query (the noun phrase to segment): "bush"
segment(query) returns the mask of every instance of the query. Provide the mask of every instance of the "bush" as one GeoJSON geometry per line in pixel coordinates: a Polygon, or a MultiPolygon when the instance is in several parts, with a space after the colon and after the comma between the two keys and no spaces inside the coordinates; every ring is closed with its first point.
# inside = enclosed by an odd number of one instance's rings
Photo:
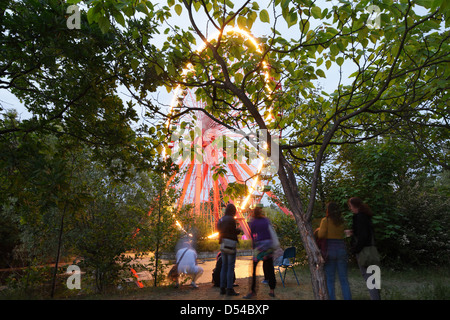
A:
{"type": "Polygon", "coordinates": [[[307,259],[306,254],[301,238],[300,233],[297,227],[294,217],[280,212],[272,216],[271,222],[279,239],[281,248],[285,249],[292,246],[296,248],[296,261],[304,263],[307,259]]]}
{"type": "Polygon", "coordinates": [[[346,209],[349,197],[358,196],[371,207],[374,214],[372,220],[375,231],[376,244],[383,258],[382,263],[389,266],[402,267],[406,265],[436,265],[450,262],[450,239],[448,232],[450,225],[450,188],[449,172],[432,164],[410,144],[391,138],[355,145],[350,145],[342,148],[334,165],[323,172],[323,195],[319,193],[323,205],[328,201],[335,201],[339,203],[347,221],[351,222],[353,214],[346,209]]]}
{"type": "Polygon", "coordinates": [[[412,181],[399,190],[396,195],[397,207],[399,211],[399,223],[401,226],[401,235],[397,244],[397,259],[403,262],[407,262],[414,265],[447,265],[450,261],[450,236],[448,232],[450,228],[450,198],[444,194],[427,190],[421,183],[412,181]]]}
{"type": "Polygon", "coordinates": [[[215,239],[206,239],[204,240],[198,240],[196,248],[197,252],[210,252],[219,251],[220,249],[219,240],[215,239]]]}
{"type": "MultiPolygon", "coordinates": [[[[219,241],[218,239],[202,239],[197,242],[196,248],[197,252],[217,252],[220,250],[220,246],[219,241]]],[[[237,247],[238,250],[247,250],[252,249],[252,241],[250,240],[244,240],[240,239],[238,244],[237,247]]]]}

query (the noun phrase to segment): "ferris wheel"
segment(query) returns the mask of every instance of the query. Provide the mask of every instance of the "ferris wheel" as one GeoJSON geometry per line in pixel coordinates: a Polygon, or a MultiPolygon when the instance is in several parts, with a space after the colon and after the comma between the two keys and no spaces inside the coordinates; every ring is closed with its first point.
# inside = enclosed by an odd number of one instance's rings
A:
{"type": "MultiPolygon", "coordinates": [[[[175,123],[169,120],[166,124],[172,133],[167,152],[179,167],[179,181],[174,187],[181,192],[175,205],[178,210],[186,206],[190,206],[192,214],[203,219],[214,231],[226,204],[224,200],[227,187],[231,184],[239,184],[243,186],[244,196],[233,198],[228,198],[228,202],[236,204],[237,210],[236,219],[240,223],[245,235],[250,238],[250,230],[247,223],[247,216],[248,210],[258,205],[265,193],[274,198],[266,179],[261,178],[266,175],[270,166],[267,157],[253,144],[248,139],[248,133],[235,132],[216,122],[201,110],[206,108],[204,101],[197,99],[194,89],[183,88],[179,85],[175,90],[169,113],[180,112],[183,107],[187,110],[197,110],[180,116],[175,123]],[[249,154],[254,155],[249,162],[249,154]]],[[[225,31],[225,35],[230,34],[237,35],[251,42],[259,51],[259,46],[256,40],[244,30],[237,28],[230,28],[225,31]]],[[[267,64],[264,64],[263,74],[265,81],[269,81],[267,64]]],[[[193,69],[189,66],[183,72],[184,76],[193,69]]],[[[202,45],[199,50],[203,50],[206,46],[202,45]]],[[[217,235],[213,233],[211,237],[217,235]]]]}
{"type": "MultiPolygon", "coordinates": [[[[183,158],[180,154],[177,162],[181,176],[175,188],[181,192],[176,204],[177,210],[190,204],[193,215],[200,217],[214,229],[222,213],[222,208],[226,205],[224,200],[227,187],[232,183],[244,185],[248,195],[241,198],[230,198],[229,202],[235,204],[238,210],[237,217],[245,234],[249,236],[250,232],[246,223],[246,209],[256,204],[262,198],[263,192],[268,190],[266,181],[259,178],[264,161],[260,159],[255,159],[254,163],[248,164],[227,151],[225,146],[216,142],[222,137],[234,137],[228,130],[210,119],[203,112],[195,112],[192,123],[198,127],[201,134],[192,140],[188,139],[193,150],[187,154],[190,156],[183,158]],[[225,172],[217,175],[217,170],[220,165],[225,172]]],[[[176,155],[180,150],[180,142],[174,142],[169,146],[176,155]]],[[[187,132],[191,132],[191,127],[186,127],[187,132]]],[[[241,149],[249,146],[245,145],[241,149]]]]}

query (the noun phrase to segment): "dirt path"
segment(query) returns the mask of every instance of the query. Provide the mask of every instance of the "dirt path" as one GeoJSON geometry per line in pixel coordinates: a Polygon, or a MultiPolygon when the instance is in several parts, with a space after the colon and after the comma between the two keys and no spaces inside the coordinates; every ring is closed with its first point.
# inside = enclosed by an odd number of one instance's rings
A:
{"type": "MultiPolygon", "coordinates": [[[[241,294],[235,297],[220,295],[219,288],[213,286],[212,279],[212,271],[216,263],[214,259],[208,260],[199,260],[198,263],[204,270],[203,275],[198,279],[197,283],[199,287],[195,289],[191,287],[189,279],[177,289],[172,286],[166,286],[155,288],[144,288],[140,294],[127,297],[122,297],[123,299],[162,300],[243,300],[243,297],[249,292],[251,284],[251,272],[252,262],[251,257],[237,257],[235,270],[237,287],[234,289],[241,294]]],[[[293,275],[292,271],[288,271],[286,279],[285,287],[283,287],[279,274],[276,272],[277,287],[275,290],[275,298],[269,297],[269,287],[261,282],[263,279],[262,262],[257,266],[257,295],[256,300],[288,300],[309,299],[313,298],[311,285],[309,279],[303,279],[299,276],[300,285],[298,285],[293,275]]]]}
{"type": "MultiPolygon", "coordinates": [[[[251,276],[252,270],[252,260],[250,256],[239,256],[236,260],[235,270],[236,278],[246,278],[251,276]]],[[[198,279],[197,283],[211,283],[212,279],[212,273],[217,261],[213,258],[210,259],[198,259],[198,265],[203,268],[204,271],[202,276],[198,279]]],[[[139,280],[151,280],[152,277],[150,273],[146,271],[142,272],[138,272],[139,280]]],[[[263,263],[259,263],[256,271],[258,276],[263,275],[262,264],[263,263]]],[[[145,265],[147,257],[139,261],[145,265]]],[[[171,265],[166,269],[169,270],[171,265]]]]}
{"type": "MultiPolygon", "coordinates": [[[[241,294],[238,296],[232,296],[220,295],[219,288],[215,287],[210,283],[201,283],[197,289],[192,288],[189,283],[181,286],[177,289],[171,287],[161,288],[146,297],[142,296],[137,299],[150,299],[173,300],[243,300],[243,297],[249,292],[251,278],[239,278],[235,283],[239,285],[233,289],[241,294]]],[[[269,296],[269,287],[261,282],[264,278],[261,276],[257,278],[257,296],[255,300],[296,300],[313,299],[312,292],[310,285],[306,285],[301,282],[299,287],[293,278],[289,280],[285,287],[283,287],[279,278],[278,280],[274,298],[269,296]]]]}

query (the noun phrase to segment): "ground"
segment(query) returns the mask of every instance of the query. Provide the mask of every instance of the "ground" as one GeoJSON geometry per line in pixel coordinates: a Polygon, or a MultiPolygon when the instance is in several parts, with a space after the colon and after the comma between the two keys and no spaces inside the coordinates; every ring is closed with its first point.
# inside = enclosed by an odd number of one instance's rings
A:
{"type": "MultiPolygon", "coordinates": [[[[102,297],[102,299],[165,300],[243,300],[243,296],[249,292],[251,276],[250,269],[251,261],[250,257],[238,257],[236,264],[236,282],[238,286],[234,289],[241,294],[235,297],[220,295],[219,288],[212,286],[212,270],[215,264],[215,260],[200,261],[199,265],[205,269],[204,273],[198,282],[199,289],[190,288],[190,281],[186,281],[178,290],[172,286],[163,286],[155,288],[150,285],[141,289],[133,284],[132,290],[102,297]]],[[[445,300],[450,300],[450,269],[437,267],[395,270],[381,267],[381,294],[383,300],[408,300],[412,299],[445,300]]],[[[268,296],[269,290],[267,285],[260,283],[263,279],[262,272],[262,263],[257,267],[257,300],[310,300],[314,298],[312,288],[310,274],[307,266],[297,266],[295,270],[300,283],[298,286],[291,269],[287,271],[285,287],[281,284],[280,274],[276,272],[277,286],[275,290],[275,298],[268,296]]],[[[353,300],[369,300],[369,295],[365,283],[357,266],[350,264],[348,276],[353,300]]],[[[336,291],[337,299],[342,299],[339,281],[336,279],[336,291]]]]}
{"type": "MultiPolygon", "coordinates": [[[[242,256],[237,258],[235,270],[236,278],[236,285],[235,290],[241,294],[238,296],[232,297],[224,295],[220,295],[218,287],[214,287],[212,281],[212,272],[216,263],[214,259],[198,260],[199,265],[204,269],[204,274],[197,280],[198,288],[195,289],[190,286],[190,279],[186,279],[183,284],[177,289],[172,285],[155,288],[153,287],[144,287],[139,295],[131,294],[120,295],[120,299],[132,299],[195,300],[242,300],[244,296],[248,293],[251,285],[251,271],[252,261],[250,256],[242,256]]],[[[262,263],[259,263],[256,270],[257,276],[257,300],[284,300],[313,299],[311,284],[309,278],[299,279],[300,285],[297,284],[292,270],[287,270],[285,288],[282,284],[279,273],[276,273],[277,287],[275,291],[275,298],[269,296],[269,286],[260,282],[263,280],[262,263]]],[[[139,273],[145,285],[146,274],[139,273]]],[[[112,296],[113,299],[117,299],[117,296],[112,296]]]]}
{"type": "MultiPolygon", "coordinates": [[[[244,301],[242,297],[248,293],[250,287],[251,257],[238,257],[236,264],[236,291],[240,292],[240,296],[232,297],[220,295],[219,288],[212,286],[212,271],[215,265],[214,258],[199,260],[199,265],[203,267],[204,272],[198,283],[199,288],[195,289],[189,286],[190,281],[186,280],[178,290],[171,285],[163,285],[153,288],[153,281],[149,278],[145,279],[145,273],[139,273],[145,288],[139,288],[135,282],[129,282],[110,289],[101,294],[94,294],[88,279],[82,277],[81,290],[68,290],[63,282],[57,286],[56,299],[108,300],[205,300],[244,301]]],[[[381,296],[383,300],[450,300],[450,270],[447,266],[409,267],[405,265],[396,268],[381,266],[381,296]]],[[[310,274],[307,265],[298,265],[295,269],[300,285],[298,285],[291,269],[287,271],[285,287],[281,283],[280,274],[276,272],[277,286],[275,290],[275,298],[270,297],[268,285],[262,284],[262,264],[257,267],[257,295],[256,300],[310,300],[314,298],[312,290],[310,274]]],[[[354,263],[350,263],[348,275],[353,300],[368,300],[369,296],[367,288],[358,268],[354,263]]],[[[0,290],[0,300],[7,299],[49,299],[50,286],[46,286],[34,291],[28,289],[24,291],[18,291],[0,290]]],[[[337,299],[342,299],[338,280],[336,286],[337,299]]]]}

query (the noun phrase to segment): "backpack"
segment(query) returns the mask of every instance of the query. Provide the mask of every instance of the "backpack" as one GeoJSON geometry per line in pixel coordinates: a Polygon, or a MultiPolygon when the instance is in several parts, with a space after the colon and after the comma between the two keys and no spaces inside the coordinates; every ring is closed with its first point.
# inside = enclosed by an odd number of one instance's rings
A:
{"type": "MultiPolygon", "coordinates": [[[[219,252],[216,258],[216,263],[215,267],[212,272],[212,282],[214,285],[214,287],[220,287],[220,275],[222,267],[222,257],[221,252],[219,252]]],[[[234,280],[236,280],[236,277],[234,273],[234,280]]]]}
{"type": "Polygon", "coordinates": [[[174,282],[176,282],[177,281],[179,276],[178,269],[179,262],[181,262],[182,258],[183,258],[185,253],[190,249],[188,247],[183,253],[178,261],[173,265],[168,274],[168,279],[174,282]]]}

